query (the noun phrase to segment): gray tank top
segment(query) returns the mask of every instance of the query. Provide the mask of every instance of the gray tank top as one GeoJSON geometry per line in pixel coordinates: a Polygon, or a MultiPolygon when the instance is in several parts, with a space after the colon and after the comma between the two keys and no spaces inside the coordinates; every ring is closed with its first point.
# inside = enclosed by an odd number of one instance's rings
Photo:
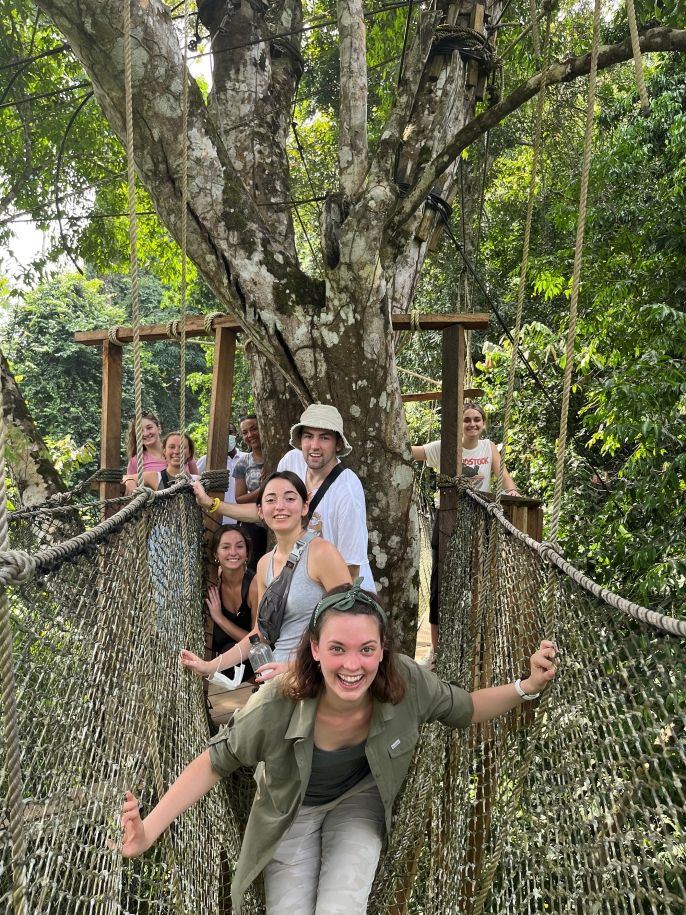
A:
{"type": "MultiPolygon", "coordinates": [[[[288,662],[294,653],[308,624],[314,608],[325,592],[322,586],[312,580],[307,573],[309,542],[302,553],[292,577],[280,634],[274,649],[274,659],[279,662],[288,662]]],[[[273,570],[274,553],[272,551],[266,573],[266,586],[270,584],[274,577],[273,570]]]]}

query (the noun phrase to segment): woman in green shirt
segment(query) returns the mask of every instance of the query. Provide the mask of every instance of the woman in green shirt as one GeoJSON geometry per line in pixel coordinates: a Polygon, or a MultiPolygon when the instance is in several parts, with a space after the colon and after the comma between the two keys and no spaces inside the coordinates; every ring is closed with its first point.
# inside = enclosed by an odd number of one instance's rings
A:
{"type": "Polygon", "coordinates": [[[360,589],[358,583],[333,589],[316,606],[291,670],[262,687],[201,754],[184,771],[144,821],[136,799],[128,793],[122,812],[122,854],[128,858],[144,853],[179,814],[203,797],[216,783],[242,765],[258,767],[258,786],[232,885],[233,909],[240,914],[242,895],[253,880],[264,871],[268,915],[363,915],[384,836],[390,828],[393,803],[405,779],[422,722],[437,721],[459,729],[500,716],[524,701],[536,697],[555,675],[555,646],[546,640],[531,659],[529,676],[515,683],[468,693],[395,652],[391,644],[387,616],[375,595],[360,589]]]}

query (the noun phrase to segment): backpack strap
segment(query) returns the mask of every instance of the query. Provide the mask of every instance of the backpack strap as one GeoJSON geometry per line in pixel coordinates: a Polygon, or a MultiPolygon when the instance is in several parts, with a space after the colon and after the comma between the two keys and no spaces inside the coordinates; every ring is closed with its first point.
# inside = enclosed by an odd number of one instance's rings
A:
{"type": "Polygon", "coordinates": [[[307,523],[311,520],[315,510],[332,484],[343,472],[346,468],[344,464],[339,461],[330,472],[320,486],[311,500],[307,516],[307,523]]]}

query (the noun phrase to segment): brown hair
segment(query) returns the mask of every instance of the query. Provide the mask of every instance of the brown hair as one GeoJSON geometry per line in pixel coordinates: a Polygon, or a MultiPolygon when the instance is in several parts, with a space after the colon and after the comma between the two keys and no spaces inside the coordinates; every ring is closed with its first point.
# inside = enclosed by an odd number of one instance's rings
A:
{"type": "Polygon", "coordinates": [[[486,416],[483,408],[479,405],[473,402],[465,402],[463,406],[463,413],[468,409],[472,409],[478,411],[485,423],[486,421],[486,416]]]}
{"type": "Polygon", "coordinates": [[[246,546],[246,559],[249,563],[252,553],[252,540],[244,528],[239,524],[223,524],[216,529],[212,537],[211,546],[211,554],[213,559],[216,560],[216,553],[223,535],[228,532],[238,532],[242,537],[246,546]]]}
{"type": "MultiPolygon", "coordinates": [[[[193,440],[188,434],[184,436],[187,447],[184,448],[184,457],[186,462],[190,461],[194,458],[195,450],[195,446],[193,440]]],[[[164,449],[169,438],[173,436],[177,436],[181,437],[181,432],[177,429],[166,434],[162,440],[162,447],[164,449]]]]}
{"type": "MultiPolygon", "coordinates": [[[[312,657],[310,641],[319,641],[323,624],[333,613],[340,614],[365,615],[374,617],[378,624],[383,646],[383,656],[376,675],[369,689],[372,698],[382,702],[399,703],[405,695],[405,684],[396,662],[396,650],[390,624],[386,624],[372,604],[356,600],[348,609],[338,609],[334,606],[325,609],[315,618],[314,625],[305,631],[298,646],[293,665],[283,678],[281,688],[284,698],[296,701],[307,698],[315,698],[321,692],[324,680],[319,665],[312,657]]],[[[344,584],[330,589],[324,597],[347,593],[351,588],[351,584],[344,584]]],[[[365,592],[375,603],[380,603],[377,595],[370,592],[365,592]]]]}
{"type": "MultiPolygon", "coordinates": [[[[135,416],[129,423],[127,435],[127,455],[130,459],[136,455],[137,447],[135,427],[136,423],[135,416]]],[[[161,433],[161,424],[158,418],[152,411],[144,410],[141,415],[143,419],[148,419],[157,425],[161,433]]],[[[143,451],[146,450],[144,445],[143,451]]]]}

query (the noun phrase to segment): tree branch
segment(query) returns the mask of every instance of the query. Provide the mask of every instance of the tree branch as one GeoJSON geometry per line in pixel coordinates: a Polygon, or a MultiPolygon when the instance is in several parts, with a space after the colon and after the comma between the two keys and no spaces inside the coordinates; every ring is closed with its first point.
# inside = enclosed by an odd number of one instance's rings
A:
{"type": "Polygon", "coordinates": [[[386,181],[393,181],[394,175],[396,153],[403,139],[403,133],[411,115],[423,73],[430,50],[438,16],[436,11],[425,11],[420,8],[418,26],[407,50],[396,98],[381,135],[370,171],[371,182],[386,181]]]}
{"type": "MultiPolygon", "coordinates": [[[[218,298],[230,309],[259,350],[288,373],[288,362],[269,333],[282,314],[291,312],[305,302],[316,307],[324,298],[323,284],[307,276],[299,268],[288,248],[275,239],[268,224],[269,212],[262,214],[224,143],[220,126],[211,118],[195,79],[190,80],[187,138],[181,134],[182,114],[179,105],[184,67],[178,36],[167,7],[159,0],[133,4],[133,86],[135,163],[138,175],[151,196],[159,216],[178,241],[180,234],[181,167],[183,144],[188,143],[188,254],[218,298]]],[[[125,138],[122,16],[121,0],[37,0],[39,6],[52,18],[81,61],[91,79],[97,100],[119,139],[125,138]]]]}
{"type": "Polygon", "coordinates": [[[367,172],[368,156],[367,125],[367,90],[366,33],[362,0],[338,0],[337,4],[340,56],[340,116],[339,139],[339,164],[341,188],[345,196],[352,197],[360,187],[367,172]]]}
{"type": "MultiPolygon", "coordinates": [[[[392,235],[402,227],[423,203],[436,181],[467,147],[536,95],[541,87],[543,75],[539,73],[518,87],[506,98],[471,121],[461,129],[436,157],[426,166],[417,182],[407,197],[399,202],[399,206],[387,226],[387,235],[392,235]]],[[[681,51],[686,51],[686,30],[677,30],[664,27],[647,30],[639,39],[642,53],[681,51]]],[[[546,86],[569,82],[589,73],[590,66],[590,52],[577,57],[554,63],[545,74],[546,86]]],[[[599,48],[598,69],[605,69],[630,59],[632,55],[630,39],[628,37],[624,42],[599,48]]]]}

